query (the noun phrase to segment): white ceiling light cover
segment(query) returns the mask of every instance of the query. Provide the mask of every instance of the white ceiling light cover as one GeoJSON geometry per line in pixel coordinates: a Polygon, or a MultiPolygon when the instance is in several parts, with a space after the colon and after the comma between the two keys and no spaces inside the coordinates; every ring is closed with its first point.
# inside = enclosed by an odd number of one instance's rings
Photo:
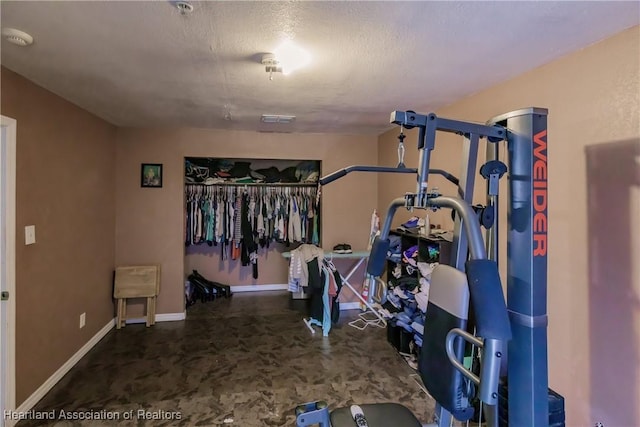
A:
{"type": "Polygon", "coordinates": [[[311,61],[311,56],[307,51],[300,47],[290,40],[286,40],[274,50],[275,57],[282,68],[282,72],[285,76],[289,74],[308,65],[311,61]]]}

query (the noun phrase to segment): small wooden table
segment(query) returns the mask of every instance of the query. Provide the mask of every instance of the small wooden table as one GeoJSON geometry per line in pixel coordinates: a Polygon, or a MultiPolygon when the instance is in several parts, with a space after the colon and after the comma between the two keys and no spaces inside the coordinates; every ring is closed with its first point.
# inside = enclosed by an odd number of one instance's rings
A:
{"type": "Polygon", "coordinates": [[[117,309],[116,328],[119,329],[124,326],[127,319],[126,314],[126,300],[130,298],[146,298],[146,326],[148,327],[155,324],[156,300],[159,293],[160,281],[160,265],[150,265],[146,266],[136,266],[116,267],[114,290],[114,297],[117,301],[117,309]]]}

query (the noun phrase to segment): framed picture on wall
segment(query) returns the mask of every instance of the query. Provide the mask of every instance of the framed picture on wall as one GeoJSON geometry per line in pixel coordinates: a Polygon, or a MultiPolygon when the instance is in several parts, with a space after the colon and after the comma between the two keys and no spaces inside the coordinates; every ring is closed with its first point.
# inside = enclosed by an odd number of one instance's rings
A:
{"type": "Polygon", "coordinates": [[[143,163],[141,166],[141,187],[154,188],[162,188],[162,164],[155,164],[143,163]]]}

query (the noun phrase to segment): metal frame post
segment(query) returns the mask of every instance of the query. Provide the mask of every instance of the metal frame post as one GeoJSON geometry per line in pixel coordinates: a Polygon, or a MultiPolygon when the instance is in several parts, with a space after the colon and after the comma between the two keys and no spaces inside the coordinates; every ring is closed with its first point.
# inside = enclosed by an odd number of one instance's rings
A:
{"type": "Polygon", "coordinates": [[[435,142],[435,129],[426,129],[420,126],[419,131],[418,148],[419,146],[419,159],[418,174],[416,186],[417,202],[418,206],[423,206],[426,201],[426,197],[428,185],[428,180],[430,161],[431,151],[433,150],[435,142]]]}
{"type": "MultiPolygon", "coordinates": [[[[465,134],[463,139],[462,160],[458,189],[460,197],[470,205],[473,205],[473,195],[477,162],[479,139],[479,135],[475,133],[469,134],[465,134]]],[[[463,225],[460,216],[456,215],[455,220],[453,240],[451,250],[451,258],[453,261],[453,266],[460,271],[465,271],[465,262],[467,261],[468,243],[465,234],[461,232],[463,225]]]]}
{"type": "MultiPolygon", "coordinates": [[[[486,239],[487,251],[489,259],[494,260],[499,266],[499,231],[500,223],[499,200],[498,192],[499,192],[499,178],[492,180],[491,178],[487,180],[487,206],[492,205],[494,210],[494,222],[491,228],[486,231],[486,239]],[[491,188],[494,184],[497,188],[491,188]]],[[[499,147],[498,143],[491,143],[487,140],[486,149],[486,163],[495,160],[499,160],[499,147]]]]}
{"type": "Polygon", "coordinates": [[[507,286],[507,302],[513,336],[508,347],[508,405],[509,425],[520,426],[548,426],[549,421],[548,408],[547,313],[547,119],[548,110],[539,108],[530,108],[514,111],[494,118],[488,123],[504,125],[509,131],[507,138],[509,157],[509,186],[507,286]]]}

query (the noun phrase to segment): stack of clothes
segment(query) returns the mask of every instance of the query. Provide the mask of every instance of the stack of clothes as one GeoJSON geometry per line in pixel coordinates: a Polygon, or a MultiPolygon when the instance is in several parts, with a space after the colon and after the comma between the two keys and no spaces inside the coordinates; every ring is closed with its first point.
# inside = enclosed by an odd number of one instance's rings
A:
{"type": "Polygon", "coordinates": [[[411,367],[417,370],[417,356],[422,343],[424,331],[424,317],[428,304],[430,281],[430,275],[437,263],[416,262],[414,257],[409,257],[420,274],[402,275],[402,268],[400,262],[390,274],[387,292],[382,312],[388,320],[388,328],[396,331],[405,339],[389,339],[406,360],[411,367]]]}
{"type": "MultiPolygon", "coordinates": [[[[185,158],[185,182],[189,184],[200,184],[210,185],[222,183],[236,183],[240,184],[257,183],[304,183],[315,184],[319,179],[319,161],[301,161],[297,164],[279,169],[275,166],[265,167],[253,167],[252,162],[238,159],[196,158],[185,158]]],[[[263,164],[264,160],[257,163],[263,164]]]]}
{"type": "Polygon", "coordinates": [[[389,235],[390,245],[387,254],[387,259],[394,262],[399,263],[402,257],[401,244],[401,237],[396,235],[389,235]]]}

